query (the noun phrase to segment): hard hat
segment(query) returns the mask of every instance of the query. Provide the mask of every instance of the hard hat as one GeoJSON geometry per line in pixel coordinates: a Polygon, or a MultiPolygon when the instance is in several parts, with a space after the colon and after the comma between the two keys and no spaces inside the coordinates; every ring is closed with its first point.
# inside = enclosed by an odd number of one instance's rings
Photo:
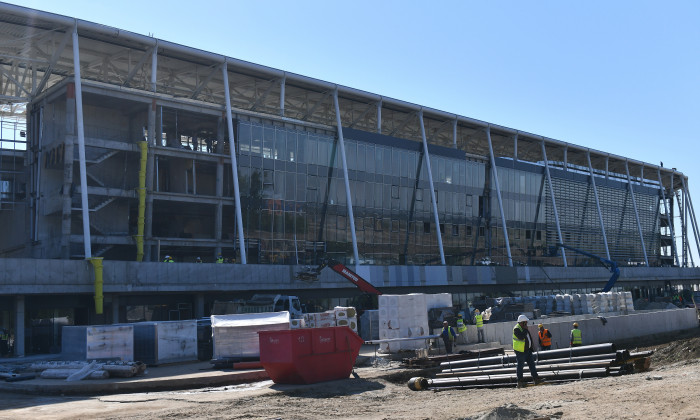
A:
{"type": "Polygon", "coordinates": [[[481,312],[477,309],[475,309],[474,312],[478,314],[479,313],[481,312]]]}
{"type": "Polygon", "coordinates": [[[517,318],[517,322],[519,323],[522,322],[526,322],[530,320],[524,315],[522,314],[517,318]]]}
{"type": "Polygon", "coordinates": [[[165,258],[170,258],[170,256],[168,255],[166,255],[165,258]]]}
{"type": "Polygon", "coordinates": [[[443,321],[443,324],[448,324],[448,321],[443,321]]]}
{"type": "Polygon", "coordinates": [[[201,260],[201,257],[196,257],[196,260],[201,260]]]}
{"type": "Polygon", "coordinates": [[[578,327],[579,326],[578,323],[574,322],[573,325],[574,327],[578,327]]]}
{"type": "Polygon", "coordinates": [[[457,315],[458,318],[462,318],[463,317],[461,313],[457,315]]]}
{"type": "Polygon", "coordinates": [[[543,328],[543,324],[538,324],[538,328],[543,328]]]}

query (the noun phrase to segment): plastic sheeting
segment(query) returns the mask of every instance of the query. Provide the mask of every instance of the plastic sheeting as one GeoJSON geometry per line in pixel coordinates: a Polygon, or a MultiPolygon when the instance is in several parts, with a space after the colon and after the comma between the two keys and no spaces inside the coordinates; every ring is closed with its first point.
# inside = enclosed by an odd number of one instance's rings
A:
{"type": "Polygon", "coordinates": [[[258,332],[273,330],[290,330],[290,315],[288,311],[276,312],[224,315],[211,315],[213,347],[213,358],[218,360],[229,359],[260,358],[260,354],[258,332]]]}

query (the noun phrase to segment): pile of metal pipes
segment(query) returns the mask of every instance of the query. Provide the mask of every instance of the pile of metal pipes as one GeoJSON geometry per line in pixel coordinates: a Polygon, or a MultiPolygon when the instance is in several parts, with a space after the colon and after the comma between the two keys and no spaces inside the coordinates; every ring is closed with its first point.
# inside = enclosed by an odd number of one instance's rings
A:
{"type": "MultiPolygon", "coordinates": [[[[652,352],[631,353],[626,350],[617,350],[612,343],[538,352],[534,354],[539,378],[549,383],[625,374],[648,369],[652,352]]],[[[448,361],[441,363],[442,371],[433,378],[416,377],[409,380],[408,387],[413,390],[419,390],[443,388],[463,388],[513,386],[517,384],[516,365],[515,354],[477,359],[448,361]]],[[[529,369],[525,366],[523,380],[532,381],[529,369]]]]}

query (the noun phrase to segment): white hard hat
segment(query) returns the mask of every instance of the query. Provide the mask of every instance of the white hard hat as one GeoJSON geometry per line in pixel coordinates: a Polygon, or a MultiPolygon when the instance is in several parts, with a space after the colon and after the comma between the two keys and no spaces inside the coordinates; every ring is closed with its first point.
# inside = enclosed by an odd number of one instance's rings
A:
{"type": "Polygon", "coordinates": [[[517,318],[517,322],[519,323],[522,322],[526,322],[530,320],[524,315],[522,314],[517,318]]]}

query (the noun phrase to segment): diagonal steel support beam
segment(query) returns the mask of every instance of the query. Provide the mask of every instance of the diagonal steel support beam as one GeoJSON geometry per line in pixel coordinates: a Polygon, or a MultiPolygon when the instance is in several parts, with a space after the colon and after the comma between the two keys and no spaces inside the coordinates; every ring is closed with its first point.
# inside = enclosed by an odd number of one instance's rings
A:
{"type": "Polygon", "coordinates": [[[307,111],[307,112],[299,119],[304,120],[315,112],[316,109],[327,100],[328,97],[331,92],[323,92],[321,98],[314,104],[312,108],[307,111]]]}
{"type": "Polygon", "coordinates": [[[68,41],[72,36],[72,31],[68,28],[66,28],[66,31],[58,47],[54,52],[50,60],[48,68],[46,69],[43,77],[32,93],[32,97],[40,93],[48,81],[52,73],[53,69],[61,55],[66,46],[68,41]]]}
{"type": "MultiPolygon", "coordinates": [[[[409,112],[399,124],[395,129],[387,135],[392,136],[396,133],[404,128],[417,114],[416,112],[409,112]]],[[[421,125],[423,120],[422,117],[422,112],[420,115],[421,125]]],[[[424,129],[423,127],[423,131],[425,131],[424,129]]]]}
{"type": "Polygon", "coordinates": [[[350,128],[353,128],[356,124],[364,119],[371,111],[375,110],[377,106],[377,102],[373,102],[375,103],[369,103],[363,112],[362,112],[358,118],[352,120],[348,126],[346,127],[350,128]]]}
{"type": "Polygon", "coordinates": [[[145,63],[151,56],[155,47],[150,47],[152,48],[147,49],[139,60],[129,72],[125,80],[122,84],[122,86],[129,86],[130,82],[136,74],[142,68],[145,63]]]}
{"type": "Polygon", "coordinates": [[[204,80],[202,80],[193,93],[190,98],[192,99],[196,99],[199,94],[200,94],[204,87],[206,87],[213,77],[219,70],[220,72],[220,65],[216,65],[209,68],[211,69],[209,73],[204,80]]]}
{"type": "MultiPolygon", "coordinates": [[[[16,87],[25,92],[26,94],[31,96],[31,92],[24,88],[21,82],[16,79],[16,78],[6,71],[1,67],[0,68],[0,73],[13,83],[16,87]]],[[[9,84],[5,87],[4,93],[6,93],[7,88],[9,84]]]]}
{"type": "Polygon", "coordinates": [[[256,109],[268,96],[272,89],[272,88],[276,86],[280,79],[273,79],[269,81],[269,85],[260,97],[258,97],[251,107],[250,109],[251,111],[256,109]]]}

